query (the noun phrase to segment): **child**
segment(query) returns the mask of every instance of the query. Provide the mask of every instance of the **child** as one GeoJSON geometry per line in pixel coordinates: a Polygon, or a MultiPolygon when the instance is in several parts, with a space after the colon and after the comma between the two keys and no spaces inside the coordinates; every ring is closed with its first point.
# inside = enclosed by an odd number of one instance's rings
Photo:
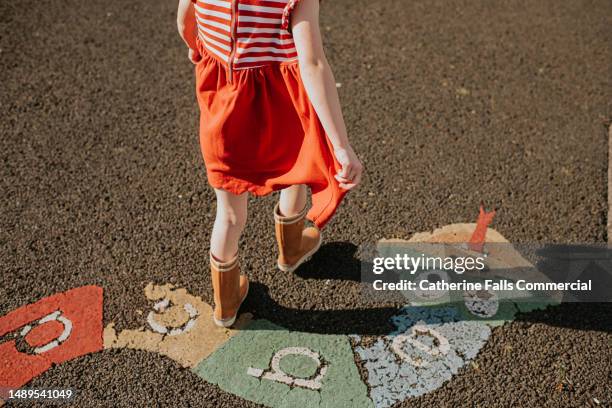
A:
{"type": "Polygon", "coordinates": [[[346,192],[359,185],[363,168],[348,140],[333,75],[324,54],[318,23],[319,0],[179,0],[177,21],[179,33],[189,48],[189,58],[196,66],[196,92],[201,113],[200,128],[200,143],[209,182],[215,190],[217,201],[216,217],[211,235],[210,258],[215,307],[214,320],[217,325],[227,328],[234,323],[239,308],[248,293],[248,279],[238,271],[238,242],[247,220],[247,192],[261,196],[280,189],[280,199],[274,210],[277,242],[279,246],[278,268],[286,272],[292,272],[317,251],[321,244],[320,229],[329,221],[346,192]],[[307,186],[312,190],[312,207],[306,215],[307,186]],[[303,225],[306,217],[316,225],[310,228],[303,225]]]}

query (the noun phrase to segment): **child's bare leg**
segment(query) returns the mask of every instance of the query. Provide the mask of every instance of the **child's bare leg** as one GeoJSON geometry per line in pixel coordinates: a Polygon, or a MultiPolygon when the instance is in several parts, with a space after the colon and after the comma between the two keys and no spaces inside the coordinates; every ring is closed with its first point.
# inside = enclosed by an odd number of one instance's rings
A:
{"type": "Polygon", "coordinates": [[[299,214],[303,210],[306,205],[307,199],[307,187],[304,185],[295,185],[281,190],[279,204],[279,208],[282,215],[286,217],[290,217],[299,214]]]}
{"type": "Polygon", "coordinates": [[[247,221],[247,211],[248,193],[244,193],[240,195],[236,195],[220,189],[215,189],[217,200],[216,217],[211,236],[211,253],[218,261],[225,262],[231,261],[236,255],[238,251],[238,243],[247,221]]]}
{"type": "Polygon", "coordinates": [[[319,229],[315,226],[305,227],[307,193],[307,189],[305,185],[294,185],[281,191],[279,203],[274,212],[276,237],[279,249],[279,255],[277,261],[278,268],[285,272],[291,272],[296,269],[319,249],[322,239],[319,229]]]}

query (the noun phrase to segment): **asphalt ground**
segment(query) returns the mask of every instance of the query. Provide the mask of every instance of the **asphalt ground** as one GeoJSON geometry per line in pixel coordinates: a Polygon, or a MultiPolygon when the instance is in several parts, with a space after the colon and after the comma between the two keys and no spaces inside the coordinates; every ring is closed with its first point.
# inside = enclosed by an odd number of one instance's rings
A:
{"type": "MultiPolygon", "coordinates": [[[[409,238],[413,233],[456,222],[474,222],[480,201],[500,209],[493,226],[512,242],[602,242],[606,240],[607,129],[612,117],[612,4],[608,1],[445,1],[359,0],[322,3],[325,45],[338,82],[350,136],[368,171],[362,187],[350,195],[325,233],[326,246],[296,276],[276,272],[272,216],[274,197],[250,200],[250,222],[241,244],[244,270],[255,283],[243,310],[292,329],[325,333],[379,334],[389,330],[387,319],[399,304],[369,304],[360,297],[358,246],[384,238],[409,238]]],[[[105,289],[104,323],[115,322],[118,329],[143,325],[138,311],[149,307],[141,291],[148,282],[172,283],[213,303],[206,254],[214,211],[213,192],[207,185],[198,143],[193,71],[175,28],[175,2],[155,1],[25,1],[0,3],[0,173],[0,264],[0,315],[54,293],[90,283],[105,289]]],[[[436,391],[397,406],[589,406],[595,398],[610,402],[612,354],[610,305],[565,305],[546,311],[534,312],[496,330],[473,364],[436,391]]],[[[256,406],[208,384],[170,360],[154,354],[123,349],[99,352],[55,367],[33,381],[31,387],[79,387],[78,406],[170,404],[217,407],[256,406]]]]}

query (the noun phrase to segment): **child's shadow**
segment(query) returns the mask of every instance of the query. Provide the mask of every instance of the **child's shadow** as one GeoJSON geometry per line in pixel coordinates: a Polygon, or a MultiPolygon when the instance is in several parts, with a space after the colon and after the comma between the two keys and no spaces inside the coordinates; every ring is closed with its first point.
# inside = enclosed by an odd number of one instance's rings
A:
{"type": "MultiPolygon", "coordinates": [[[[251,293],[247,299],[245,310],[253,311],[257,318],[267,319],[290,330],[329,334],[384,335],[395,329],[389,318],[398,313],[408,302],[398,302],[389,298],[384,302],[354,300],[362,305],[352,309],[331,309],[323,307],[319,310],[288,307],[280,304],[271,297],[267,286],[257,282],[251,282],[251,293]]],[[[299,267],[295,274],[303,279],[332,280],[342,280],[368,284],[371,274],[362,274],[362,268],[371,269],[371,264],[362,264],[360,257],[369,258],[358,252],[360,248],[349,242],[332,242],[322,246],[312,259],[299,267]]],[[[611,333],[610,318],[611,303],[596,303],[578,304],[574,303],[529,313],[516,315],[516,320],[544,323],[549,325],[582,330],[593,330],[611,333]],[[568,319],[569,315],[577,318],[568,319]]],[[[455,307],[459,304],[449,303],[444,306],[455,307]]],[[[317,297],[317,293],[311,295],[317,297]]]]}
{"type": "Polygon", "coordinates": [[[318,279],[325,280],[330,279],[345,280],[359,282],[361,278],[361,263],[356,254],[359,247],[349,242],[331,242],[323,245],[311,259],[311,260],[300,266],[294,273],[302,279],[318,279]]]}
{"type": "MultiPolygon", "coordinates": [[[[286,329],[293,331],[324,334],[348,334],[371,335],[383,335],[393,331],[394,327],[389,318],[398,313],[398,308],[386,306],[379,307],[375,306],[358,307],[350,309],[304,309],[286,306],[280,303],[272,297],[267,286],[259,282],[250,282],[250,290],[242,311],[254,314],[256,319],[265,319],[279,326],[280,331],[286,329]]],[[[249,326],[243,329],[249,331],[249,326]]],[[[316,292],[311,295],[317,297],[316,292]]]]}
{"type": "MultiPolygon", "coordinates": [[[[379,306],[366,302],[367,306],[363,306],[350,309],[329,309],[324,307],[320,310],[292,308],[278,303],[270,294],[267,286],[258,282],[250,282],[250,293],[245,305],[247,310],[255,312],[256,317],[269,320],[289,330],[329,334],[347,334],[378,335],[387,334],[395,328],[388,319],[399,311],[397,307],[387,305],[379,306]]],[[[359,257],[357,246],[349,242],[333,242],[323,245],[311,259],[302,265],[293,273],[300,278],[307,280],[344,280],[358,283],[362,282],[362,263],[359,257]]],[[[359,299],[355,299],[356,303],[365,304],[359,299]]],[[[355,292],[351,294],[347,292],[346,296],[355,296],[355,292]]],[[[313,297],[318,296],[316,292],[313,297]]]]}

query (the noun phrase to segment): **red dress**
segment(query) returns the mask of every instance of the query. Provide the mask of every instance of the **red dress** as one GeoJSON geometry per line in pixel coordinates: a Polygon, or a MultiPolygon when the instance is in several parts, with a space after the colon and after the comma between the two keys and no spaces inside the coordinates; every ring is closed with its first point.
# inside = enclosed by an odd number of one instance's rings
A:
{"type": "Polygon", "coordinates": [[[297,0],[196,0],[195,7],[199,33],[197,43],[202,59],[196,67],[196,92],[201,113],[200,126],[200,143],[209,182],[213,187],[238,194],[248,191],[256,195],[262,195],[297,184],[307,184],[312,190],[312,206],[307,217],[321,228],[330,220],[346,192],[340,188],[334,176],[340,167],[332,154],[333,148],[306,93],[300,75],[293,38],[288,30],[290,14],[297,0]]]}

